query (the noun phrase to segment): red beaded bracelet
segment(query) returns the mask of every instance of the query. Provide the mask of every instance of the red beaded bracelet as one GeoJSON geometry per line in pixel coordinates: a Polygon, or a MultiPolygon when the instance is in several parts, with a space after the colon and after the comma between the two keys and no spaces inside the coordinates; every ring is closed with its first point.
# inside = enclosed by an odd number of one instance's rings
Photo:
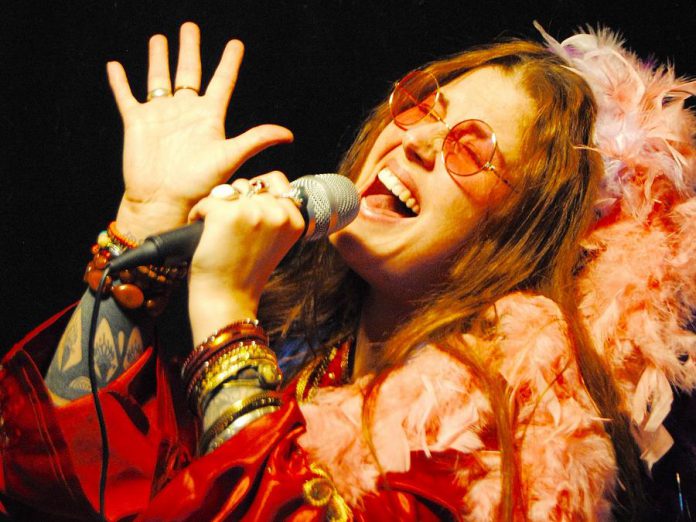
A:
{"type": "Polygon", "coordinates": [[[120,233],[116,227],[116,221],[112,221],[107,228],[107,232],[109,236],[114,242],[119,243],[123,246],[129,249],[133,249],[139,246],[138,242],[120,233]]]}
{"type": "MultiPolygon", "coordinates": [[[[139,266],[134,269],[122,270],[118,274],[107,276],[103,290],[103,295],[111,295],[121,307],[133,310],[143,307],[150,315],[157,316],[163,311],[170,295],[176,283],[187,276],[187,265],[171,267],[139,266]]],[[[113,221],[105,232],[100,233],[97,239],[97,244],[93,245],[91,251],[94,257],[88,264],[83,278],[93,292],[97,290],[105,268],[112,257],[117,256],[124,252],[129,248],[138,247],[136,243],[118,233],[113,221]]]]}

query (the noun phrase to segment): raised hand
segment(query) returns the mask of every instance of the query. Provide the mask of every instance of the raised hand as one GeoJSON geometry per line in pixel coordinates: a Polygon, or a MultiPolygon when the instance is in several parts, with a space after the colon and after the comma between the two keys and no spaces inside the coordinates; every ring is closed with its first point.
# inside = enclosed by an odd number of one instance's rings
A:
{"type": "Polygon", "coordinates": [[[139,239],[184,224],[193,205],[209,193],[212,187],[225,181],[249,158],[271,145],[292,141],[292,133],[287,129],[274,125],[259,125],[230,140],[225,137],[224,123],[229,101],[235,85],[243,54],[243,44],[235,40],[228,42],[213,77],[203,93],[201,87],[200,32],[196,24],[188,22],[181,26],[179,54],[175,80],[172,86],[168,63],[168,45],[165,36],[156,35],[151,38],[149,48],[148,90],[151,100],[140,104],[133,95],[123,68],[119,62],[110,62],[107,66],[109,81],[124,123],[124,170],[125,190],[117,218],[118,229],[139,239]]]}

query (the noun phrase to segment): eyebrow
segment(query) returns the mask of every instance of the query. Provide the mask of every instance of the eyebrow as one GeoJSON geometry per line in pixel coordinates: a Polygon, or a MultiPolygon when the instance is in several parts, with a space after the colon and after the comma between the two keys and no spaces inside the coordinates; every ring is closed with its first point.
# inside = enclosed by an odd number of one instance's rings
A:
{"type": "Polygon", "coordinates": [[[442,91],[443,90],[438,90],[437,95],[438,102],[443,106],[441,107],[434,107],[430,110],[435,116],[438,119],[447,126],[444,120],[447,114],[449,105],[449,101],[442,91]],[[441,111],[442,108],[442,114],[439,114],[441,111]]]}
{"type": "Polygon", "coordinates": [[[444,94],[441,89],[439,92],[439,97],[445,109],[446,109],[449,107],[450,103],[445,94],[444,94]]]}
{"type": "MultiPolygon", "coordinates": [[[[500,143],[498,140],[495,152],[493,157],[497,157],[501,163],[503,168],[507,165],[506,156],[503,150],[501,150],[500,143]]],[[[442,90],[441,88],[439,91],[439,99],[443,106],[446,112],[450,104],[449,100],[442,90]]],[[[497,137],[497,133],[494,128],[493,131],[497,137]]]]}

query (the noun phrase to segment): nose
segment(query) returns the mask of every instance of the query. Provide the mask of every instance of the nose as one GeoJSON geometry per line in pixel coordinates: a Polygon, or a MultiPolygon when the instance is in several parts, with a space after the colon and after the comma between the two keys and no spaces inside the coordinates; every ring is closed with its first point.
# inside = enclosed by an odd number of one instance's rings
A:
{"type": "Polygon", "coordinates": [[[420,123],[404,131],[402,142],[402,146],[408,160],[419,164],[428,171],[434,168],[438,152],[447,131],[446,127],[437,121],[420,123]]]}

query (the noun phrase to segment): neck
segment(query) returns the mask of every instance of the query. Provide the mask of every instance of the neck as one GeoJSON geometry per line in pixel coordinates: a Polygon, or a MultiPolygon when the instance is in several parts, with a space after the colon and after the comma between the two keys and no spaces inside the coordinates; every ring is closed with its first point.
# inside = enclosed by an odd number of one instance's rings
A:
{"type": "Polygon", "coordinates": [[[393,299],[387,296],[371,291],[365,300],[362,310],[356,338],[355,354],[353,376],[357,377],[371,372],[379,358],[382,346],[392,335],[396,329],[413,310],[413,305],[405,300],[393,299]]]}

